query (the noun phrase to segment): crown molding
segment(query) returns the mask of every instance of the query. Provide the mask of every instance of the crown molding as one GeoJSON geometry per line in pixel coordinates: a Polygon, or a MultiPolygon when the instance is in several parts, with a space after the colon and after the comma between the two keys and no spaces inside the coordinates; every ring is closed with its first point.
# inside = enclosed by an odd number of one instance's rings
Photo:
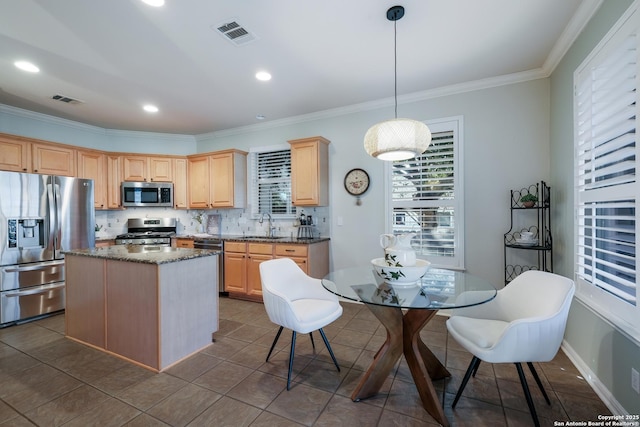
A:
{"type": "Polygon", "coordinates": [[[28,110],[3,104],[0,104],[0,113],[11,115],[17,117],[25,118],[41,122],[58,126],[62,126],[95,133],[98,134],[104,135],[106,130],[103,128],[78,122],[49,115],[35,112],[28,110]]]}
{"type": "Polygon", "coordinates": [[[569,23],[554,45],[541,69],[549,76],[550,76],[564,56],[602,4],[604,0],[583,0],[575,14],[572,17],[569,23]]]}
{"type": "Polygon", "coordinates": [[[191,135],[152,132],[140,131],[119,130],[115,129],[105,129],[105,134],[109,136],[125,138],[150,139],[161,140],[175,142],[185,142],[192,143],[196,142],[195,136],[191,135]]]}

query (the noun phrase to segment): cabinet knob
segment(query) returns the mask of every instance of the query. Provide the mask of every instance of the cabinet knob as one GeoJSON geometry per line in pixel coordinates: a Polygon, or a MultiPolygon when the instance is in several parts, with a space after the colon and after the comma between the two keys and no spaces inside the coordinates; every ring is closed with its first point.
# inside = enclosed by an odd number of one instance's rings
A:
{"type": "Polygon", "coordinates": [[[22,170],[26,172],[27,170],[27,168],[23,168],[22,170]]]}

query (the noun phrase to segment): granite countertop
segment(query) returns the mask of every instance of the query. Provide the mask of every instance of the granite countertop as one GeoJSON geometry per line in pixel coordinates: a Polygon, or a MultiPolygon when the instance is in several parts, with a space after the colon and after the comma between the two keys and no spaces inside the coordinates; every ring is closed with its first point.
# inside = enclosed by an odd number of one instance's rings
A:
{"type": "Polygon", "coordinates": [[[184,234],[180,235],[175,235],[176,238],[207,239],[213,239],[226,241],[247,242],[296,244],[312,244],[331,240],[327,237],[310,238],[282,237],[269,238],[265,236],[253,236],[231,235],[219,235],[197,234],[184,234]]]}
{"type": "Polygon", "coordinates": [[[112,260],[134,262],[152,264],[162,264],[182,261],[197,258],[218,255],[220,251],[201,249],[178,248],[163,246],[131,245],[114,245],[113,246],[85,249],[81,249],[65,251],[64,254],[71,255],[82,256],[112,260]]]}

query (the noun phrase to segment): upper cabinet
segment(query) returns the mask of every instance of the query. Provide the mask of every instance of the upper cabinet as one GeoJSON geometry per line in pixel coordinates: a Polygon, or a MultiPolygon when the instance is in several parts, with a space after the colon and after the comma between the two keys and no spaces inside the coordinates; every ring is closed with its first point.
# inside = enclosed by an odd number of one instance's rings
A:
{"type": "Polygon", "coordinates": [[[97,209],[107,209],[107,178],[106,157],[103,152],[93,151],[77,150],[77,170],[79,178],[93,179],[94,183],[94,207],[97,209]]]}
{"type": "Polygon", "coordinates": [[[184,209],[188,208],[188,189],[187,166],[187,158],[175,158],[173,161],[173,171],[174,193],[173,197],[174,201],[174,207],[178,209],[184,209]]]}
{"type": "Polygon", "coordinates": [[[325,206],[329,204],[328,189],[329,174],[328,169],[328,147],[330,141],[320,136],[307,138],[288,141],[291,146],[291,168],[292,204],[295,206],[325,206]]]}
{"type": "Polygon", "coordinates": [[[118,155],[107,154],[106,157],[107,179],[107,209],[118,209],[122,208],[121,203],[121,193],[122,171],[122,158],[118,155]]]}
{"type": "Polygon", "coordinates": [[[237,150],[226,150],[223,151],[188,157],[188,173],[189,207],[198,209],[219,208],[243,208],[246,204],[246,184],[247,180],[246,161],[247,152],[237,150]]]}
{"type": "Polygon", "coordinates": [[[4,170],[20,172],[57,175],[74,177],[76,174],[76,151],[74,148],[60,144],[50,143],[33,139],[2,134],[0,137],[0,169],[4,170]]]}
{"type": "Polygon", "coordinates": [[[30,143],[16,137],[7,135],[0,135],[0,169],[5,171],[26,172],[31,172],[31,148],[30,143]]]}
{"type": "Polygon", "coordinates": [[[134,155],[122,155],[123,177],[124,181],[172,182],[172,175],[173,167],[172,158],[168,157],[154,157],[134,155]]]}

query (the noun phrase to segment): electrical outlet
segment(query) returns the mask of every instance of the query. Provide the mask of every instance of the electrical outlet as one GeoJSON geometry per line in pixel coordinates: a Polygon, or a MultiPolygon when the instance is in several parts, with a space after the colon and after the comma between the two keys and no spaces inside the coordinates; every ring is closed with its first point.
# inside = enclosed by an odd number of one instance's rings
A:
{"type": "Polygon", "coordinates": [[[631,373],[631,385],[633,389],[636,393],[640,394],[640,375],[638,371],[636,369],[632,368],[631,373]]]}

